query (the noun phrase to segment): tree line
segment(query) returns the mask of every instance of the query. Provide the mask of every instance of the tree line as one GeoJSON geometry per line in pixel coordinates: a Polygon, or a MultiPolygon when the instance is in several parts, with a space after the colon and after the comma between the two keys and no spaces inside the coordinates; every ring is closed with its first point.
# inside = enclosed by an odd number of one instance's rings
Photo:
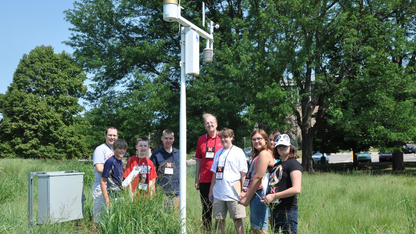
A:
{"type": "MultiPolygon", "coordinates": [[[[415,60],[415,2],[410,0],[339,1],[317,0],[278,1],[270,0],[247,1],[239,0],[205,1],[181,1],[183,16],[203,29],[201,20],[202,2],[205,2],[207,18],[221,25],[214,35],[214,61],[210,63],[201,62],[200,76],[187,78],[187,151],[194,149],[197,139],[204,131],[201,115],[206,111],[217,116],[219,128],[228,127],[235,131],[237,145],[243,146],[245,137],[249,137],[255,126],[269,131],[277,130],[295,135],[295,130],[299,127],[303,170],[313,171],[311,153],[316,150],[329,153],[351,148],[355,153],[371,146],[393,151],[398,149],[403,142],[415,140],[415,60]]],[[[72,24],[72,34],[65,43],[75,49],[72,56],[64,55],[74,69],[69,72],[57,69],[56,75],[32,73],[38,70],[48,70],[41,64],[22,64],[25,58],[44,47],[38,47],[23,57],[14,75],[14,79],[6,94],[1,96],[0,157],[41,157],[45,153],[54,158],[71,158],[89,155],[92,149],[102,141],[103,129],[108,126],[120,128],[120,136],[133,146],[136,135],[151,134],[157,142],[163,129],[170,128],[179,133],[179,120],[180,38],[178,25],[163,21],[163,1],[150,1],[83,0],[74,3],[74,7],[65,11],[65,19],[72,24]],[[86,73],[91,74],[92,86],[87,90],[82,84],[86,73]],[[83,97],[87,110],[83,112],[74,100],[83,97]],[[43,87],[37,80],[50,84],[50,93],[37,91],[43,87]],[[52,84],[61,78],[64,88],[52,84]],[[70,92],[65,90],[68,85],[74,87],[70,92]]],[[[60,63],[56,60],[56,66],[63,69],[60,63]]]]}

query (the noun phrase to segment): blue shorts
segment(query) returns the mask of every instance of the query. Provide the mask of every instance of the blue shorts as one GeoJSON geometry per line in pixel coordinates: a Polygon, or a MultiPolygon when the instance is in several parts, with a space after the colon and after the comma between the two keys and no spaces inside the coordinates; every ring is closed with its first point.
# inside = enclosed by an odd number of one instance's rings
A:
{"type": "Polygon", "coordinates": [[[273,219],[274,227],[274,232],[277,234],[280,228],[284,234],[289,233],[297,234],[298,216],[298,210],[273,210],[273,215],[274,221],[273,219]]]}
{"type": "Polygon", "coordinates": [[[262,203],[260,198],[263,196],[263,190],[258,190],[251,200],[250,203],[250,218],[251,228],[259,230],[263,230],[268,229],[268,216],[269,208],[263,203],[262,203]]]}

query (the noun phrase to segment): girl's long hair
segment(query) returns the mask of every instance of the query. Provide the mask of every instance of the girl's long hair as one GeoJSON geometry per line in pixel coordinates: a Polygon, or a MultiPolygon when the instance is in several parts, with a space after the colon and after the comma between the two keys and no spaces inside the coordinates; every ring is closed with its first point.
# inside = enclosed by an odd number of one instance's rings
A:
{"type": "Polygon", "coordinates": [[[268,137],[267,133],[262,129],[257,129],[252,132],[250,140],[252,139],[255,134],[260,134],[266,143],[260,150],[258,150],[253,146],[253,142],[251,140],[251,145],[252,149],[251,154],[252,159],[254,159],[261,151],[266,150],[272,150],[268,137]]]}
{"type": "MultiPolygon", "coordinates": [[[[290,152],[288,156],[288,159],[293,158],[298,158],[297,154],[297,150],[295,146],[291,145],[290,146],[290,152]]],[[[274,158],[277,159],[281,159],[280,155],[278,153],[277,147],[275,147],[273,151],[274,158]]]]}

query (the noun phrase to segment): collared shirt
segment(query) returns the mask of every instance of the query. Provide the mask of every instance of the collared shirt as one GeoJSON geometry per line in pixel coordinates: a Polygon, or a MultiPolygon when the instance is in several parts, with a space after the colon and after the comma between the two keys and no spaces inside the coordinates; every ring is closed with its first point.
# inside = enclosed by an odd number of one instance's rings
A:
{"type": "Polygon", "coordinates": [[[205,158],[207,145],[209,147],[215,147],[215,152],[216,154],[219,150],[223,148],[223,146],[217,132],[216,137],[211,137],[207,134],[205,134],[199,137],[197,144],[197,150],[196,148],[195,158],[200,159],[201,159],[200,178],[199,182],[202,183],[211,183],[212,176],[213,174],[210,169],[214,160],[214,158],[210,159],[205,158]]]}
{"type": "Polygon", "coordinates": [[[179,195],[179,183],[180,167],[179,163],[180,155],[178,149],[172,148],[172,152],[168,152],[162,147],[152,153],[150,159],[153,163],[156,169],[157,174],[156,185],[161,187],[165,194],[175,195],[179,195]],[[172,174],[165,173],[170,170],[174,170],[172,174]]]}

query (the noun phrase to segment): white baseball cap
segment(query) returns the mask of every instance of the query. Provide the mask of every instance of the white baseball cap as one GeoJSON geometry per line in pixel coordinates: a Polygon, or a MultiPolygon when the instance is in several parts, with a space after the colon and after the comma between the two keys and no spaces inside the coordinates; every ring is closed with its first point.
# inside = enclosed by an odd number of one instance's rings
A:
{"type": "Polygon", "coordinates": [[[275,147],[282,145],[285,146],[290,146],[291,144],[290,138],[289,135],[285,134],[281,134],[283,135],[278,135],[275,139],[275,147]]]}

